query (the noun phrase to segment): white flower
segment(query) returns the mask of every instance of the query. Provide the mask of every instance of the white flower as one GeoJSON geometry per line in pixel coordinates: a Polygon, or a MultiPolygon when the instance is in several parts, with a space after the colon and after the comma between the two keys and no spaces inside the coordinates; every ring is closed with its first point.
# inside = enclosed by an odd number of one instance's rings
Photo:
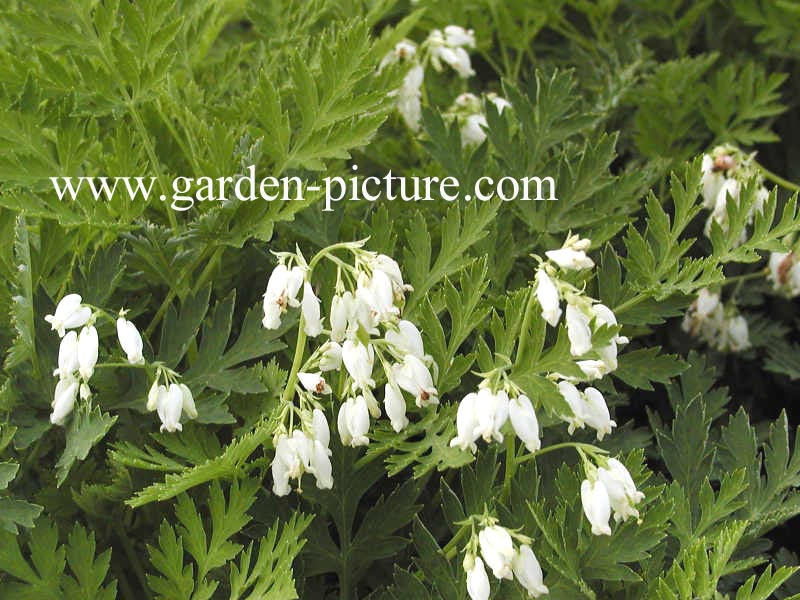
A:
{"type": "Polygon", "coordinates": [[[72,329],[84,326],[88,322],[91,317],[92,312],[89,307],[82,306],[82,297],[78,294],[69,294],[64,296],[57,306],[54,315],[47,315],[44,317],[47,322],[51,324],[51,329],[57,332],[60,337],[64,337],[66,329],[72,329]]]}
{"type": "Polygon", "coordinates": [[[77,348],[79,367],[79,372],[82,379],[86,382],[93,375],[94,369],[98,359],[98,336],[96,328],[93,326],[83,327],[78,337],[78,348],[77,348]]]}
{"type": "Polygon", "coordinates": [[[512,562],[514,558],[515,551],[512,539],[508,531],[502,527],[495,525],[483,528],[479,534],[480,549],[484,560],[490,568],[497,579],[512,579],[512,562]]]}
{"type": "Polygon", "coordinates": [[[487,135],[484,128],[488,127],[488,123],[484,114],[479,113],[467,116],[463,121],[460,129],[462,146],[465,147],[480,145],[486,139],[487,135]]]}
{"type": "Polygon", "coordinates": [[[417,406],[421,407],[434,404],[438,404],[438,392],[433,383],[431,374],[427,366],[416,356],[412,354],[407,354],[402,363],[393,367],[393,375],[399,387],[413,395],[417,406]]]}
{"type": "Polygon", "coordinates": [[[466,574],[466,582],[468,594],[471,600],[488,600],[490,595],[490,585],[488,576],[485,570],[483,560],[477,556],[467,556],[464,562],[466,574]]]}
{"type": "Polygon", "coordinates": [[[157,381],[154,381],[148,393],[146,408],[150,412],[157,410],[161,396],[167,394],[167,388],[163,385],[159,385],[157,381]]]}
{"type": "Polygon", "coordinates": [[[727,319],[727,327],[722,345],[727,347],[734,352],[742,351],[750,348],[749,331],[747,322],[741,314],[727,319]]]}
{"type": "MultiPolygon", "coordinates": [[[[618,355],[618,345],[623,345],[629,342],[627,337],[619,335],[615,335],[606,346],[596,349],[608,371],[616,370],[618,366],[617,353],[618,355]]],[[[603,304],[596,304],[592,306],[592,311],[598,326],[617,326],[617,321],[613,311],[603,304]]]]}
{"type": "Polygon", "coordinates": [[[583,429],[585,425],[584,418],[586,410],[585,407],[585,402],[579,390],[571,383],[567,381],[562,381],[558,383],[558,390],[572,411],[572,415],[563,415],[560,417],[569,424],[568,431],[570,435],[577,429],[583,429]]]}
{"type": "Polygon", "coordinates": [[[317,489],[331,489],[333,485],[332,466],[330,458],[330,450],[318,440],[313,441],[313,451],[308,471],[314,475],[316,480],[317,489]]]}
{"type": "Polygon", "coordinates": [[[341,405],[338,415],[337,424],[341,440],[343,445],[348,446],[355,447],[369,444],[369,440],[366,436],[369,430],[370,418],[368,406],[364,396],[360,395],[354,398],[349,398],[346,402],[341,405]]]}
{"type": "Polygon", "coordinates": [[[144,364],[144,358],[142,353],[143,347],[143,342],[140,334],[134,323],[120,316],[116,322],[118,338],[123,351],[126,353],[129,364],[144,364]]]}
{"type": "Polygon", "coordinates": [[[311,440],[300,430],[293,430],[291,438],[283,433],[278,439],[275,446],[275,456],[271,466],[273,478],[273,492],[279,496],[285,496],[290,492],[289,479],[301,479],[303,473],[310,464],[313,447],[311,440]]]}
{"type": "Polygon", "coordinates": [[[78,352],[78,337],[76,331],[70,331],[62,338],[59,346],[58,367],[53,374],[58,376],[63,379],[72,375],[79,369],[78,352]]]}
{"type": "Polygon", "coordinates": [[[521,395],[509,401],[509,416],[513,429],[517,436],[525,445],[529,452],[535,452],[541,448],[541,441],[539,435],[539,426],[537,417],[530,399],[525,395],[521,395]]]}
{"type": "Polygon", "coordinates": [[[419,330],[412,322],[405,320],[400,320],[397,324],[397,331],[390,329],[386,332],[385,337],[386,342],[394,346],[396,350],[402,354],[410,354],[424,361],[428,362],[432,358],[428,355],[425,355],[423,341],[419,330]]]}
{"type": "Polygon", "coordinates": [[[497,95],[496,93],[491,92],[485,96],[489,101],[493,103],[497,109],[499,114],[502,114],[505,109],[512,107],[511,103],[506,99],[497,95]]]}
{"type": "Polygon", "coordinates": [[[499,442],[503,442],[503,435],[500,430],[505,423],[508,417],[508,394],[504,391],[493,392],[487,387],[483,387],[478,392],[476,400],[475,409],[477,420],[477,425],[474,431],[487,442],[493,439],[499,442]]]}
{"type": "Polygon", "coordinates": [[[447,25],[444,30],[444,35],[445,41],[449,46],[458,47],[466,47],[475,48],[475,42],[474,31],[470,29],[468,30],[460,26],[454,25],[447,25]]]}
{"type": "Polygon", "coordinates": [[[414,132],[419,131],[421,118],[421,89],[424,78],[424,70],[422,66],[418,64],[411,67],[405,76],[402,85],[397,91],[397,108],[404,120],[407,126],[414,132]]]}
{"type": "Polygon", "coordinates": [[[268,329],[275,329],[279,327],[281,322],[281,316],[289,306],[298,307],[297,295],[303,283],[305,270],[301,267],[295,266],[290,270],[283,264],[279,264],[275,268],[269,278],[263,302],[264,317],[262,321],[263,326],[268,329]]]}
{"type": "Polygon", "coordinates": [[[471,392],[464,397],[459,404],[456,420],[457,434],[450,442],[450,447],[457,447],[463,450],[468,450],[475,452],[477,448],[475,443],[480,436],[478,432],[478,420],[476,406],[478,394],[471,392]]]}
{"type": "Polygon", "coordinates": [[[390,279],[393,285],[396,299],[401,299],[406,291],[412,290],[411,286],[404,284],[401,271],[399,265],[395,260],[388,256],[383,254],[378,254],[370,261],[369,266],[372,271],[379,270],[383,271],[390,279]]]}
{"type": "Polygon", "coordinates": [[[710,155],[705,153],[702,160],[702,188],[703,206],[707,209],[713,209],[716,203],[719,192],[725,180],[725,176],[722,170],[716,170],[714,158],[710,155]]]}
{"type": "Polygon", "coordinates": [[[348,291],[341,295],[337,295],[333,297],[331,305],[331,313],[330,317],[331,325],[331,337],[333,341],[339,342],[343,341],[347,335],[348,325],[352,317],[354,310],[354,299],[352,293],[348,291]]]}
{"type": "Polygon", "coordinates": [[[337,370],[341,368],[342,362],[342,348],[340,344],[334,341],[329,341],[322,347],[319,367],[322,372],[337,370]]]}
{"type": "Polygon", "coordinates": [[[590,359],[588,360],[584,360],[576,361],[576,364],[584,374],[587,380],[593,380],[600,379],[611,371],[606,361],[590,359]]]}
{"type": "Polygon", "coordinates": [[[557,326],[562,313],[559,302],[559,295],[558,290],[555,284],[544,269],[539,269],[535,275],[536,287],[535,291],[537,300],[542,308],[541,316],[552,326],[557,326]]]}
{"type": "Polygon", "coordinates": [[[591,268],[595,265],[592,259],[586,255],[586,251],[591,244],[590,240],[574,235],[570,235],[560,249],[548,251],[545,253],[547,257],[563,269],[572,270],[581,270],[591,268]]]}
{"type": "Polygon", "coordinates": [[[395,45],[394,49],[385,55],[381,61],[378,68],[379,72],[388,65],[397,63],[402,60],[411,60],[417,55],[417,46],[412,40],[403,39],[395,45]]]}
{"type": "MultiPolygon", "coordinates": [[[[390,320],[399,313],[399,308],[394,305],[394,289],[393,284],[389,276],[382,269],[375,269],[366,287],[369,293],[365,294],[363,287],[357,290],[357,298],[360,297],[368,304],[378,322],[385,322],[390,320]]],[[[367,330],[371,327],[365,327],[367,330]]]]}
{"type": "Polygon", "coordinates": [[[590,318],[583,310],[573,303],[568,303],[566,309],[566,315],[567,331],[570,342],[570,351],[573,356],[580,356],[586,353],[592,349],[592,334],[590,326],[590,318]]]}
{"type": "Polygon", "coordinates": [[[624,521],[631,517],[638,518],[639,513],[635,506],[645,498],[644,494],[637,490],[628,470],[618,459],[610,458],[607,468],[599,467],[598,472],[598,478],[604,485],[608,494],[610,505],[614,512],[615,522],[624,521]]]}
{"type": "Polygon", "coordinates": [[[321,375],[320,372],[313,373],[299,372],[297,376],[300,382],[306,390],[315,394],[329,394],[333,391],[330,386],[321,375]]]}
{"type": "Polygon", "coordinates": [[[592,534],[597,535],[611,535],[611,530],[609,525],[609,521],[611,513],[610,501],[608,493],[604,484],[598,479],[591,481],[587,480],[582,481],[581,488],[581,499],[584,512],[591,525],[592,534]]]}
{"type": "Polygon", "coordinates": [[[773,284],[773,290],[783,292],[787,297],[795,297],[800,295],[800,261],[797,261],[793,252],[772,252],[770,256],[768,264],[769,268],[768,280],[773,284]]]}
{"type": "Polygon", "coordinates": [[[401,391],[397,386],[391,383],[386,383],[384,390],[384,408],[393,428],[397,432],[401,431],[410,423],[406,416],[406,403],[401,391]]]}
{"type": "Polygon", "coordinates": [[[526,544],[520,546],[519,550],[515,555],[512,562],[512,569],[515,577],[528,593],[529,597],[536,598],[549,592],[548,588],[543,581],[544,576],[540,565],[530,546],[526,544]]]}
{"type": "Polygon", "coordinates": [[[197,418],[198,414],[191,389],[186,384],[181,383],[177,385],[180,389],[182,394],[182,411],[186,414],[188,418],[193,419],[197,418]]]}
{"type": "Polygon", "coordinates": [[[77,395],[79,385],[77,379],[70,375],[59,380],[56,386],[54,394],[54,398],[51,404],[53,410],[50,416],[51,423],[57,425],[63,425],[66,418],[73,410],[77,395]]]}
{"type": "Polygon", "coordinates": [[[184,395],[183,391],[178,384],[172,383],[163,394],[159,392],[157,409],[158,415],[162,423],[160,429],[161,433],[165,431],[169,432],[182,431],[182,427],[180,420],[184,402],[184,395]]]}
{"type": "Polygon", "coordinates": [[[357,341],[347,339],[342,346],[342,361],[348,373],[353,380],[355,387],[363,391],[367,391],[375,387],[375,381],[371,378],[374,361],[374,349],[372,345],[366,346],[357,341]]]}
{"type": "Polygon", "coordinates": [[[312,431],[313,439],[320,442],[326,450],[329,447],[330,433],[328,422],[324,412],[317,408],[312,411],[312,431]]]}
{"type": "Polygon", "coordinates": [[[597,440],[601,441],[605,435],[610,434],[613,427],[617,427],[615,421],[611,420],[608,408],[602,393],[593,387],[589,387],[584,390],[583,395],[585,400],[584,407],[584,413],[582,417],[585,423],[597,431],[597,440]]]}
{"type": "Polygon", "coordinates": [[[471,66],[470,58],[463,46],[474,47],[475,43],[473,31],[456,26],[447,26],[444,34],[438,29],[432,31],[428,39],[430,50],[431,63],[435,70],[442,71],[442,63],[446,63],[452,68],[463,78],[467,78],[475,74],[471,66]]]}
{"type": "Polygon", "coordinates": [[[320,314],[320,301],[315,294],[309,282],[304,282],[303,295],[301,305],[301,311],[304,321],[304,332],[311,337],[315,337],[322,332],[322,320],[320,314]]]}

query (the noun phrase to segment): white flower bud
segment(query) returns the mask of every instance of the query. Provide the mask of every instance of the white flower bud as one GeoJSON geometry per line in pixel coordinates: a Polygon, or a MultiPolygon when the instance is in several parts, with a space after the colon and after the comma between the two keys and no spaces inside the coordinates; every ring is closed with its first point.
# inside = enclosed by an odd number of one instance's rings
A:
{"type": "Polygon", "coordinates": [[[490,595],[490,585],[488,576],[485,570],[483,560],[475,555],[472,559],[470,568],[466,569],[466,579],[467,591],[471,600],[488,600],[490,595]]]}
{"type": "Polygon", "coordinates": [[[560,305],[558,289],[553,281],[543,269],[539,269],[536,274],[535,278],[536,282],[536,287],[535,291],[537,299],[542,309],[541,316],[552,326],[556,326],[560,319],[562,312],[560,305]]]}
{"type": "Polygon", "coordinates": [[[54,371],[54,375],[58,375],[62,379],[71,376],[79,369],[78,350],[78,337],[76,331],[70,331],[63,337],[59,346],[58,364],[58,368],[54,371]]]}
{"type": "Polygon", "coordinates": [[[329,447],[330,435],[329,425],[324,412],[317,408],[315,408],[312,413],[312,427],[313,439],[320,442],[326,450],[329,447]]]}
{"type": "Polygon", "coordinates": [[[386,342],[392,345],[402,354],[410,354],[424,361],[430,360],[430,357],[425,355],[423,342],[420,331],[412,322],[405,320],[400,320],[397,324],[397,331],[393,330],[388,330],[385,335],[386,342]]]}
{"type": "Polygon", "coordinates": [[[54,399],[51,404],[53,409],[50,418],[51,423],[57,425],[63,425],[66,418],[73,410],[78,392],[78,382],[72,375],[59,380],[56,386],[54,394],[54,399]]]}
{"type": "Polygon", "coordinates": [[[313,451],[309,471],[316,477],[316,484],[318,489],[331,489],[333,485],[332,466],[330,458],[330,452],[327,447],[319,440],[313,441],[313,451]]]}
{"type": "Polygon", "coordinates": [[[182,411],[191,419],[197,418],[198,414],[191,389],[186,384],[180,383],[179,387],[182,393],[182,411]]]}
{"type": "Polygon", "coordinates": [[[153,383],[148,393],[146,406],[147,410],[151,412],[156,410],[158,406],[159,398],[160,394],[166,394],[166,386],[158,384],[157,380],[153,382],[153,383]]]}
{"type": "Polygon", "coordinates": [[[471,392],[462,399],[459,405],[456,418],[457,436],[450,441],[450,447],[457,447],[463,450],[469,449],[473,453],[477,450],[476,442],[479,437],[478,419],[476,406],[478,394],[471,392]]]}
{"type": "Polygon", "coordinates": [[[322,372],[337,370],[341,368],[342,362],[342,348],[340,344],[334,341],[329,341],[322,347],[319,367],[322,372]]]}
{"type": "Polygon", "coordinates": [[[568,303],[566,310],[566,319],[568,336],[570,341],[570,351],[573,356],[580,356],[588,352],[592,349],[592,333],[589,325],[590,321],[589,317],[579,307],[572,303],[568,303]]]}
{"type": "Polygon", "coordinates": [[[367,347],[357,341],[347,339],[342,346],[342,357],[343,363],[348,373],[353,380],[355,387],[363,391],[371,390],[375,385],[375,381],[371,378],[374,361],[374,350],[371,344],[367,347]]]}
{"type": "Polygon", "coordinates": [[[384,390],[384,407],[389,418],[394,431],[399,432],[405,428],[410,423],[406,416],[406,403],[401,391],[397,386],[391,383],[386,383],[384,390]]]}
{"type": "Polygon", "coordinates": [[[97,330],[93,325],[82,329],[78,337],[78,353],[79,371],[81,378],[85,381],[89,380],[93,374],[98,358],[98,350],[99,346],[97,330]]]}
{"type": "Polygon", "coordinates": [[[140,334],[134,323],[120,316],[116,322],[118,338],[120,345],[127,356],[127,359],[130,364],[144,364],[143,349],[143,342],[140,334]]]}
{"type": "Polygon", "coordinates": [[[322,332],[322,320],[320,314],[320,301],[315,294],[309,282],[305,282],[304,287],[303,296],[301,304],[301,311],[304,321],[304,332],[311,337],[315,337],[322,332]]]}

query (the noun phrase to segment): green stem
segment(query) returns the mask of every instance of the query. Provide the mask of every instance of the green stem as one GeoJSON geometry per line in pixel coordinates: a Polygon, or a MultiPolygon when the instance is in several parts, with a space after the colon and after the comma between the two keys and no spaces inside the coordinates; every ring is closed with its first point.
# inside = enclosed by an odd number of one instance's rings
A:
{"type": "Polygon", "coordinates": [[[726,286],[735,283],[740,283],[749,280],[761,278],[766,276],[769,272],[769,268],[765,268],[758,271],[754,272],[731,277],[726,278],[724,282],[722,282],[721,286],[726,286]]]}
{"type": "Polygon", "coordinates": [[[767,169],[762,164],[755,162],[756,166],[760,169],[764,177],[781,186],[787,189],[795,192],[800,191],[800,185],[794,183],[782,177],[767,169]]]}
{"type": "Polygon", "coordinates": [[[607,454],[607,451],[590,444],[574,442],[565,442],[545,447],[535,452],[534,452],[521,457],[515,461],[519,464],[532,460],[541,455],[554,451],[569,448],[575,449],[577,451],[588,451],[589,453],[600,454],[607,454]]]}
{"type": "Polygon", "coordinates": [[[465,536],[471,527],[463,525],[456,533],[453,538],[440,550],[449,561],[458,554],[458,544],[465,536]]]}

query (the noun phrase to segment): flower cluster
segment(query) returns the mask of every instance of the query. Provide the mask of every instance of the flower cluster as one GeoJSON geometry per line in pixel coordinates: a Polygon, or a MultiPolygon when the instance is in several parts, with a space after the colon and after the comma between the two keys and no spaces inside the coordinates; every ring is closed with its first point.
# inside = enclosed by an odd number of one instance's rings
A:
{"type": "MultiPolygon", "coordinates": [[[[722,227],[723,231],[727,231],[728,225],[727,203],[729,197],[737,204],[743,184],[757,176],[760,183],[764,180],[754,162],[754,154],[746,155],[734,146],[725,145],[715,147],[710,154],[704,154],[702,161],[702,187],[703,207],[711,211],[705,226],[705,234],[709,236],[712,222],[716,222],[722,227]]],[[[758,189],[756,201],[750,209],[747,216],[748,224],[752,223],[755,214],[761,211],[768,196],[768,192],[762,184],[758,189]]],[[[740,243],[747,239],[744,231],[740,243]]]]}
{"type": "MultiPolygon", "coordinates": [[[[129,366],[145,366],[142,337],[135,324],[125,318],[126,311],[122,310],[116,318],[102,310],[84,304],[81,295],[69,293],[60,300],[53,315],[46,315],[45,319],[61,338],[58,359],[58,367],[53,374],[59,377],[52,403],[51,423],[62,426],[73,410],[78,396],[87,402],[92,394],[88,383],[97,365],[99,353],[99,338],[95,323],[99,317],[115,321],[118,341],[129,366]],[[75,332],[76,328],[81,328],[80,333],[75,332]]],[[[150,411],[157,411],[162,423],[161,431],[180,431],[182,427],[180,422],[181,414],[185,412],[189,418],[197,418],[197,413],[191,391],[185,384],[179,383],[176,373],[161,365],[155,365],[156,377],[148,395],[146,407],[150,411]],[[159,385],[159,380],[163,377],[167,385],[159,385]]]]}
{"type": "MultiPolygon", "coordinates": [[[[436,72],[441,72],[447,66],[457,73],[460,78],[467,79],[474,74],[468,49],[475,48],[474,31],[455,25],[450,25],[441,30],[435,28],[420,46],[409,40],[402,40],[383,58],[378,68],[379,72],[389,65],[403,62],[410,63],[409,68],[400,87],[391,93],[396,97],[397,109],[411,131],[418,132],[420,128],[422,93],[426,65],[430,64],[436,72]]],[[[463,93],[457,97],[445,115],[458,123],[461,133],[462,145],[466,147],[480,145],[486,138],[485,128],[487,124],[481,99],[472,93],[463,93]]],[[[500,113],[511,105],[508,101],[494,93],[490,93],[485,96],[487,100],[495,105],[500,113]]]]}
{"type": "Polygon", "coordinates": [[[535,295],[541,309],[541,317],[551,326],[557,326],[564,314],[570,346],[570,352],[583,375],[580,379],[555,373],[553,377],[561,380],[558,385],[561,394],[571,409],[573,414],[561,416],[569,425],[569,433],[588,425],[595,429],[600,441],[616,424],[611,420],[603,395],[595,388],[590,386],[581,392],[574,384],[584,380],[597,380],[618,368],[618,347],[629,342],[627,337],[618,334],[619,327],[615,315],[611,309],[589,297],[582,291],[563,279],[562,274],[590,269],[595,265],[586,252],[592,242],[570,234],[561,248],[546,252],[547,261],[541,263],[535,276],[535,295]],[[567,304],[562,311],[562,301],[567,304]]]}
{"type": "Polygon", "coordinates": [[[609,520],[613,510],[614,522],[626,521],[629,517],[639,519],[639,513],[635,506],[641,502],[645,497],[643,493],[637,490],[634,482],[628,470],[618,459],[602,459],[606,465],[587,470],[587,478],[581,483],[581,499],[583,510],[591,526],[591,530],[594,535],[611,535],[609,520]]]}
{"type": "Polygon", "coordinates": [[[535,452],[541,448],[538,420],[530,399],[519,391],[511,382],[505,382],[505,389],[493,390],[493,382],[488,379],[482,381],[477,392],[470,392],[460,401],[456,417],[457,435],[450,441],[450,446],[475,452],[477,448],[476,441],[481,438],[487,443],[493,440],[502,443],[504,438],[501,430],[507,421],[510,421],[513,431],[530,452],[535,452]],[[509,398],[508,389],[512,390],[513,398],[509,398]]]}
{"type": "Polygon", "coordinates": [[[302,338],[298,340],[300,353],[293,368],[294,376],[284,396],[284,420],[275,435],[276,455],[273,470],[276,494],[288,493],[288,478],[299,479],[303,472],[315,474],[319,487],[330,487],[329,461],[321,449],[328,449],[327,419],[322,439],[313,423],[322,424],[317,412],[324,418],[322,396],[335,396],[340,399],[336,422],[342,445],[354,447],[368,445],[371,420],[381,417],[381,408],[375,393],[379,383],[383,383],[383,406],[392,428],[398,433],[408,425],[406,393],[413,398],[415,406],[421,409],[439,403],[435,381],[437,370],[433,359],[425,351],[420,331],[412,322],[400,318],[406,295],[411,288],[405,284],[398,264],[388,256],[363,250],[363,242],[337,244],[326,249],[308,263],[300,253],[278,253],[279,262],[269,278],[264,299],[264,326],[271,329],[279,327],[283,316],[291,307],[299,307],[302,338]],[[336,287],[325,316],[311,283],[314,266],[324,257],[337,266],[336,287]],[[306,359],[304,353],[307,338],[317,338],[319,343],[306,359]],[[351,264],[332,254],[337,250],[347,250],[354,259],[351,264]],[[293,424],[296,416],[308,426],[296,429],[293,424]]]}
{"type": "Polygon", "coordinates": [[[777,292],[789,298],[797,297],[800,293],[800,264],[794,252],[772,252],[769,257],[768,266],[769,271],[767,277],[768,281],[772,282],[773,289],[777,292]]]}
{"type": "MultiPolygon", "coordinates": [[[[480,98],[472,93],[467,92],[459,95],[445,115],[450,118],[455,120],[459,125],[461,136],[462,146],[466,147],[480,145],[487,138],[485,130],[488,125],[486,117],[483,111],[483,104],[480,98]]],[[[486,100],[494,104],[500,114],[507,108],[511,107],[510,102],[492,92],[485,95],[486,100]]]]}
{"type": "Polygon", "coordinates": [[[682,329],[694,337],[698,337],[706,343],[720,351],[738,352],[750,348],[749,331],[747,321],[730,302],[726,307],[720,299],[720,295],[704,288],[699,291],[697,299],[689,306],[682,323],[682,329]]]}
{"type": "Polygon", "coordinates": [[[467,591],[472,600],[488,600],[491,591],[489,578],[486,571],[487,565],[496,579],[516,580],[525,590],[529,597],[536,598],[550,591],[543,581],[543,573],[539,562],[530,546],[531,539],[498,525],[495,518],[483,516],[479,520],[483,527],[476,537],[474,532],[466,547],[466,553],[463,562],[463,567],[467,575],[466,579],[467,591]],[[515,546],[514,539],[520,542],[519,546],[515,546]]]}

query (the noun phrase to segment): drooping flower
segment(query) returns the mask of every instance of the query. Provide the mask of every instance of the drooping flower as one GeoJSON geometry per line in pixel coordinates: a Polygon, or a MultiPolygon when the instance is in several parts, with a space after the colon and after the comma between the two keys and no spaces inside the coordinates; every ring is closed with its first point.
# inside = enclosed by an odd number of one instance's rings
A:
{"type": "Polygon", "coordinates": [[[548,251],[545,253],[548,258],[563,269],[570,270],[582,270],[594,267],[594,261],[586,254],[586,250],[590,247],[591,241],[587,239],[583,239],[576,235],[570,235],[560,249],[548,251]]]}
{"type": "Polygon", "coordinates": [[[126,353],[129,364],[142,364],[144,363],[142,338],[135,324],[127,320],[123,317],[119,317],[116,322],[118,339],[123,351],[126,353]]]}
{"type": "Polygon", "coordinates": [[[767,278],[772,284],[774,290],[781,293],[787,297],[792,298],[800,295],[800,263],[797,259],[794,252],[771,252],[768,263],[769,273],[767,278]]]}
{"type": "Polygon", "coordinates": [[[606,467],[598,467],[598,478],[604,485],[608,494],[611,508],[614,512],[614,518],[616,522],[624,521],[631,517],[638,518],[639,513],[635,506],[641,502],[645,497],[643,493],[638,491],[628,470],[618,459],[610,458],[606,467]]]}
{"type": "Polygon", "coordinates": [[[416,356],[412,354],[407,354],[401,364],[393,366],[393,376],[398,386],[411,394],[415,397],[415,401],[418,407],[429,406],[427,405],[438,404],[438,392],[433,383],[431,374],[427,366],[416,356]]]}
{"type": "Polygon", "coordinates": [[[464,567],[466,574],[466,579],[467,591],[471,600],[488,600],[490,595],[490,585],[483,561],[479,556],[468,555],[464,561],[464,567]]]}
{"type": "Polygon", "coordinates": [[[57,306],[54,315],[47,315],[43,318],[51,325],[52,330],[57,331],[59,337],[63,337],[67,329],[73,329],[84,326],[88,322],[91,317],[92,312],[90,308],[82,305],[82,297],[78,294],[73,293],[63,297],[57,306]]]}
{"type": "Polygon", "coordinates": [[[511,536],[506,528],[496,525],[482,528],[478,536],[481,553],[485,562],[492,571],[494,576],[498,579],[512,579],[512,564],[515,554],[515,550],[511,536]]]}
{"type": "Polygon", "coordinates": [[[157,409],[161,395],[167,393],[167,388],[163,384],[159,385],[157,379],[152,385],[148,393],[146,407],[149,412],[153,412],[157,409]]]}
{"type": "Polygon", "coordinates": [[[401,391],[397,386],[391,383],[386,383],[384,389],[384,408],[393,428],[396,432],[400,432],[410,423],[406,415],[406,403],[401,391]]]}
{"type": "Polygon", "coordinates": [[[450,441],[450,447],[457,447],[463,450],[469,450],[474,453],[477,449],[476,442],[480,436],[479,432],[477,411],[476,406],[478,394],[474,392],[470,392],[464,397],[459,404],[456,418],[457,436],[450,441]]]}
{"type": "Polygon", "coordinates": [[[528,593],[529,597],[536,598],[549,592],[548,587],[543,583],[544,576],[539,562],[531,548],[526,544],[520,546],[512,561],[512,569],[515,577],[528,593]]]}
{"type": "Polygon", "coordinates": [[[581,500],[584,512],[591,525],[591,530],[594,535],[611,535],[611,530],[609,524],[611,513],[610,499],[606,488],[602,481],[598,479],[591,481],[587,479],[581,483],[581,500]]]}
{"type": "Polygon", "coordinates": [[[305,389],[314,394],[329,394],[333,392],[330,386],[322,376],[320,372],[313,373],[299,372],[298,375],[298,379],[305,389]]]}
{"type": "Polygon", "coordinates": [[[340,344],[334,341],[329,341],[322,347],[319,367],[322,372],[337,370],[341,368],[342,362],[342,348],[340,344]]]}
{"type": "Polygon", "coordinates": [[[375,382],[372,376],[372,372],[374,361],[374,349],[371,344],[366,347],[358,341],[347,339],[342,346],[342,360],[346,370],[352,379],[356,388],[365,391],[371,390],[375,386],[375,382]]]}
{"type": "Polygon", "coordinates": [[[556,326],[560,319],[562,312],[560,305],[560,300],[558,290],[555,284],[545,270],[540,268],[537,272],[535,277],[536,285],[535,291],[537,300],[542,308],[541,316],[552,326],[556,326]]]}
{"type": "Polygon", "coordinates": [[[304,332],[310,337],[315,337],[322,332],[322,320],[320,314],[320,300],[315,294],[311,285],[309,282],[304,282],[303,295],[301,303],[301,312],[304,322],[304,332]]]}
{"type": "Polygon", "coordinates": [[[476,433],[487,442],[493,439],[498,442],[502,442],[504,438],[501,429],[505,423],[508,417],[508,394],[503,390],[494,392],[488,387],[482,387],[478,392],[475,407],[477,422],[476,433]]]}
{"type": "Polygon", "coordinates": [[[73,411],[74,405],[77,397],[79,385],[78,381],[73,375],[69,375],[60,379],[56,385],[54,394],[54,398],[51,404],[52,410],[50,417],[51,423],[57,425],[63,425],[67,416],[73,411]]]}
{"type": "MultiPolygon", "coordinates": [[[[607,345],[596,349],[602,361],[606,366],[608,371],[613,371],[617,369],[618,365],[617,355],[618,353],[618,345],[623,345],[629,342],[628,338],[617,334],[611,339],[607,345]]],[[[615,315],[608,307],[599,303],[592,306],[592,311],[598,326],[617,326],[617,321],[615,315]]]]}
{"type": "Polygon", "coordinates": [[[386,332],[385,337],[386,342],[392,345],[401,353],[406,354],[410,354],[426,362],[430,361],[431,357],[425,354],[423,342],[419,329],[412,322],[405,320],[400,320],[397,324],[397,330],[390,329],[386,332]]]}
{"type": "Polygon", "coordinates": [[[570,341],[570,351],[573,356],[580,356],[588,352],[592,349],[592,332],[590,326],[590,318],[583,309],[573,302],[569,302],[566,308],[566,319],[568,336],[570,341]]]}
{"type": "Polygon", "coordinates": [[[592,387],[587,387],[583,392],[583,397],[585,400],[582,418],[585,423],[596,430],[597,439],[600,441],[607,435],[611,433],[613,427],[616,427],[616,423],[610,418],[610,414],[604,398],[600,391],[592,387]]]}
{"type": "Polygon", "coordinates": [[[92,377],[98,358],[98,352],[99,346],[97,330],[94,326],[87,326],[82,329],[78,337],[78,346],[77,350],[80,376],[84,381],[88,381],[92,377]]]}
{"type": "Polygon", "coordinates": [[[484,142],[487,136],[485,129],[489,126],[485,115],[481,113],[467,115],[463,120],[460,130],[462,145],[464,147],[477,146],[484,142]]]}
{"type": "Polygon", "coordinates": [[[343,445],[354,447],[370,444],[367,435],[370,424],[370,416],[368,407],[364,396],[360,395],[352,398],[347,399],[341,406],[338,415],[337,424],[341,440],[343,445]]]}
{"type": "Polygon", "coordinates": [[[289,269],[282,263],[275,267],[269,278],[263,300],[264,317],[262,321],[263,326],[268,329],[276,329],[280,326],[282,314],[290,307],[300,306],[296,296],[303,284],[305,271],[301,266],[296,266],[289,269]]]}
{"type": "Polygon", "coordinates": [[[178,384],[172,383],[165,390],[165,394],[159,391],[157,407],[158,415],[162,423],[160,430],[162,433],[166,431],[171,433],[177,431],[182,431],[182,426],[180,419],[184,403],[184,395],[183,391],[178,384]]]}
{"type": "Polygon", "coordinates": [[[78,337],[76,331],[69,331],[61,340],[59,347],[58,362],[58,367],[53,374],[58,376],[62,379],[66,378],[74,374],[79,369],[78,352],[78,337]]]}
{"type": "Polygon", "coordinates": [[[329,489],[333,486],[332,469],[328,450],[319,439],[312,439],[303,430],[293,430],[291,436],[284,434],[279,436],[276,442],[276,451],[271,467],[273,479],[273,492],[279,496],[286,496],[291,490],[289,483],[290,479],[296,479],[299,483],[303,474],[307,472],[315,476],[316,484],[319,489],[329,489]]]}
{"type": "Polygon", "coordinates": [[[180,388],[182,396],[182,411],[188,418],[193,419],[197,418],[198,414],[191,389],[186,385],[182,383],[178,384],[179,389],[180,388]]]}
{"type": "Polygon", "coordinates": [[[541,447],[541,441],[539,435],[539,423],[532,404],[529,398],[524,394],[509,400],[509,417],[513,428],[516,435],[525,445],[529,452],[537,452],[541,447]]]}
{"type": "Polygon", "coordinates": [[[464,47],[474,47],[475,43],[473,31],[452,25],[445,28],[444,34],[438,29],[433,30],[429,36],[428,41],[430,48],[431,63],[436,71],[442,71],[442,62],[453,68],[463,79],[474,75],[469,55],[464,47]]]}
{"type": "Polygon", "coordinates": [[[572,414],[568,415],[563,415],[560,417],[568,423],[568,434],[573,434],[576,429],[582,429],[585,425],[584,418],[586,410],[585,407],[585,402],[580,392],[576,386],[567,381],[562,381],[558,383],[558,388],[560,393],[570,408],[572,414]]]}
{"type": "Polygon", "coordinates": [[[330,430],[327,418],[322,410],[315,408],[312,412],[312,436],[315,441],[319,441],[326,450],[329,446],[330,436],[330,430]]]}

